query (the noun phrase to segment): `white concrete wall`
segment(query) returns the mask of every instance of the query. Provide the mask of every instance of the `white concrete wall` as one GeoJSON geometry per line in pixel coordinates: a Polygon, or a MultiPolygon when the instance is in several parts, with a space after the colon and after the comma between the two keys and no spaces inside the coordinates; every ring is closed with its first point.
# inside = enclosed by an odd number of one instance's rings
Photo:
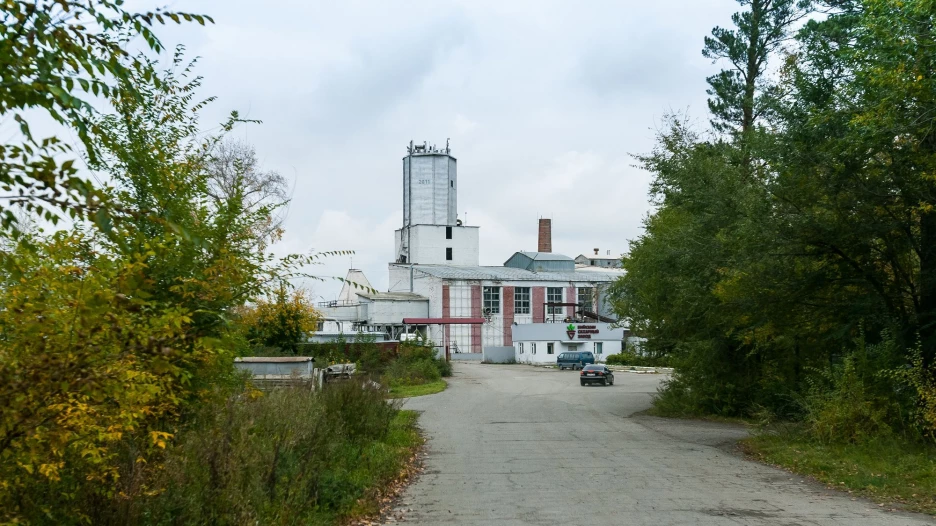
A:
{"type": "Polygon", "coordinates": [[[575,344],[570,344],[557,341],[553,341],[555,354],[548,354],[548,341],[540,340],[538,341],[518,341],[514,343],[515,356],[518,363],[538,365],[548,365],[557,363],[557,356],[563,352],[575,351],[595,353],[596,362],[604,362],[610,354],[619,354],[622,349],[622,341],[602,341],[602,354],[596,354],[595,341],[582,341],[575,344]],[[536,346],[535,353],[533,347],[534,343],[536,346]]]}
{"type": "Polygon", "coordinates": [[[371,301],[365,300],[367,320],[369,324],[399,324],[403,318],[423,318],[428,317],[428,301],[403,301],[381,300],[371,301]]]}
{"type": "MultiPolygon", "coordinates": [[[[409,232],[410,256],[406,263],[463,266],[479,266],[479,227],[454,226],[448,227],[444,225],[415,225],[408,228],[409,232]],[[452,260],[446,260],[447,248],[452,248],[452,260]],[[452,228],[452,239],[446,239],[447,228],[452,228]]],[[[395,252],[398,256],[404,253],[402,246],[407,229],[395,230],[395,252]]]]}

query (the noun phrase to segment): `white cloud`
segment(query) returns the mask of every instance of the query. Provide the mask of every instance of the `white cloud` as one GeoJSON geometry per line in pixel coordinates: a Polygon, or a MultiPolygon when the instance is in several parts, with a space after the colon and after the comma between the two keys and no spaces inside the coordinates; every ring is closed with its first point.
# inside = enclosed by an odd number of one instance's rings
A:
{"type": "MultiPolygon", "coordinates": [[[[597,247],[621,252],[639,232],[648,207],[646,198],[649,175],[633,167],[629,153],[649,152],[660,117],[671,108],[689,109],[694,117],[705,120],[705,77],[718,69],[700,55],[704,37],[716,25],[727,25],[738,6],[736,0],[660,0],[656,2],[592,1],[587,6],[562,0],[442,0],[432,3],[349,0],[344,2],[272,0],[268,2],[192,0],[168,7],[213,15],[218,24],[206,28],[190,25],[160,29],[165,45],[186,42],[191,56],[202,56],[197,72],[205,77],[203,94],[219,98],[206,112],[206,128],[233,109],[264,123],[236,130],[255,146],[266,167],[295,178],[295,191],[280,251],[355,249],[354,266],[363,269],[375,287],[386,288],[386,264],[393,256],[393,230],[401,224],[402,191],[401,158],[410,139],[443,144],[448,136],[459,163],[459,207],[472,224],[481,225],[482,263],[501,264],[514,250],[535,248],[536,220],[541,216],[553,218],[553,249],[573,256],[597,247]]],[[[343,276],[351,258],[334,258],[315,271],[343,276]]],[[[337,283],[314,286],[325,297],[333,296],[340,287],[337,283]]],[[[140,9],[152,8],[152,0],[132,0],[140,9]]]]}

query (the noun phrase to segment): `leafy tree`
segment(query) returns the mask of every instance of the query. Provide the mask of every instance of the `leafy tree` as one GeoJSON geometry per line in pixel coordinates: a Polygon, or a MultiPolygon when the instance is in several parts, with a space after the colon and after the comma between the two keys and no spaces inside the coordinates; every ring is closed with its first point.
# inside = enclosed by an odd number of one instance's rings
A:
{"type": "MultiPolygon", "coordinates": [[[[19,127],[22,142],[0,145],[0,188],[7,203],[43,213],[48,220],[58,221],[58,212],[67,212],[74,216],[92,216],[103,222],[106,212],[104,204],[106,196],[80,175],[72,159],[59,163],[57,159],[72,153],[70,146],[55,137],[37,138],[31,132],[27,110],[44,112],[58,123],[75,131],[88,158],[96,159],[103,133],[92,121],[95,111],[88,98],[100,95],[118,98],[135,98],[139,85],[153,86],[159,84],[148,63],[128,56],[124,45],[129,39],[139,36],[150,51],[159,52],[163,48],[152,29],[153,25],[167,22],[195,21],[201,24],[213,21],[207,16],[158,10],[141,14],[126,10],[120,0],[12,0],[0,4],[0,118],[12,116],[19,127]],[[138,82],[127,82],[134,75],[138,82]]],[[[17,219],[8,205],[0,209],[3,229],[13,228],[17,219]]]]}
{"type": "Polygon", "coordinates": [[[298,354],[300,344],[306,343],[309,335],[315,331],[319,316],[309,301],[304,290],[300,289],[289,291],[286,286],[282,285],[266,298],[260,298],[252,305],[243,307],[240,311],[239,324],[245,332],[246,338],[261,354],[265,353],[267,348],[273,348],[277,352],[294,355],[298,354]]]}

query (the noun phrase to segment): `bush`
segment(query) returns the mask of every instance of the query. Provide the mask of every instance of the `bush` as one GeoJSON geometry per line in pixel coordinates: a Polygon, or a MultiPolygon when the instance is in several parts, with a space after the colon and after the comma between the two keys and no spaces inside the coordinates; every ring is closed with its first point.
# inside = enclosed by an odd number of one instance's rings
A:
{"type": "Polygon", "coordinates": [[[391,386],[412,386],[437,381],[443,376],[447,377],[452,375],[452,364],[443,358],[437,358],[435,349],[430,346],[426,346],[411,342],[401,342],[397,358],[388,365],[383,376],[383,382],[391,386]]]}
{"type": "Polygon", "coordinates": [[[229,399],[220,406],[206,407],[198,416],[196,425],[182,433],[177,442],[168,452],[166,463],[154,487],[166,489],[146,504],[139,518],[128,522],[148,524],[317,524],[330,523],[353,510],[367,491],[393,478],[399,471],[403,457],[400,447],[399,437],[393,437],[394,419],[400,417],[397,408],[384,400],[383,393],[353,382],[341,382],[319,392],[299,388],[279,389],[263,394],[251,390],[229,399]]]}
{"type": "Polygon", "coordinates": [[[611,365],[624,365],[635,366],[658,367],[669,367],[669,360],[665,357],[660,357],[646,356],[625,350],[620,353],[608,355],[606,359],[606,364],[611,365]]]}
{"type": "Polygon", "coordinates": [[[406,361],[398,360],[392,363],[387,369],[384,375],[384,382],[392,386],[403,386],[418,385],[439,380],[441,375],[435,361],[431,360],[406,361]]]}
{"type": "Polygon", "coordinates": [[[859,373],[853,356],[847,356],[841,366],[832,371],[823,371],[820,376],[830,384],[831,389],[814,380],[810,382],[811,386],[803,401],[805,412],[805,421],[809,434],[823,443],[843,442],[848,443],[857,443],[866,442],[871,439],[889,436],[892,432],[888,419],[889,409],[893,409],[893,402],[874,396],[859,373]]]}

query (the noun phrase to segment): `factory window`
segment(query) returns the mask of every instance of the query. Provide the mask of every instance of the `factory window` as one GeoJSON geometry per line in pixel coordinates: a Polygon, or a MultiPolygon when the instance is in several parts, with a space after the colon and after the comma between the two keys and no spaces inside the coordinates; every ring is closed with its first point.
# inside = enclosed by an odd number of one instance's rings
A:
{"type": "MultiPolygon", "coordinates": [[[[547,287],[547,303],[562,303],[562,287],[547,287]]],[[[563,307],[553,306],[548,307],[548,314],[554,314],[561,313],[563,307]]]]}
{"type": "Polygon", "coordinates": [[[484,312],[491,314],[500,314],[500,287],[483,287],[483,306],[484,312]]]}
{"type": "Polygon", "coordinates": [[[549,342],[548,344],[547,342],[547,354],[551,355],[554,354],[554,344],[553,342],[549,342]]]}
{"type": "Polygon", "coordinates": [[[515,287],[514,306],[514,310],[515,314],[530,314],[530,287],[515,287]]]}
{"type": "Polygon", "coordinates": [[[446,239],[452,239],[452,227],[448,226],[447,228],[446,226],[446,239]]]}
{"type": "Polygon", "coordinates": [[[531,343],[531,354],[536,354],[536,343],[531,343]]]}
{"type": "Polygon", "coordinates": [[[578,300],[579,308],[585,311],[594,312],[595,310],[593,307],[593,288],[578,288],[578,300]]]}
{"type": "Polygon", "coordinates": [[[454,188],[454,181],[452,180],[450,180],[450,187],[453,188],[454,188]]]}
{"type": "Polygon", "coordinates": [[[594,342],[594,346],[595,354],[598,355],[602,355],[603,351],[603,343],[601,342],[594,342]]]}
{"type": "Polygon", "coordinates": [[[518,345],[519,353],[522,354],[524,353],[524,346],[522,342],[520,343],[518,343],[518,345]]]}
{"type": "Polygon", "coordinates": [[[446,260],[451,261],[453,258],[453,250],[451,247],[447,247],[446,250],[446,260]]]}

